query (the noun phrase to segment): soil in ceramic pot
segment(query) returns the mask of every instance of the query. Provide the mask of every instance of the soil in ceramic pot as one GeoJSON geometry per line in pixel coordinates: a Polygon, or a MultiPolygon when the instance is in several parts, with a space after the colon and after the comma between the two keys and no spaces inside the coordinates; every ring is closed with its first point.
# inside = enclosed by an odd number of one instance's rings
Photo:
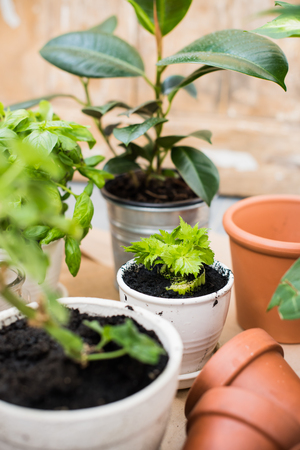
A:
{"type": "MultiPolygon", "coordinates": [[[[212,267],[204,264],[205,270],[205,284],[199,287],[192,292],[188,292],[182,295],[175,291],[165,289],[171,286],[171,281],[156,272],[161,265],[156,265],[151,271],[145,268],[142,264],[136,265],[134,264],[124,271],[123,280],[129,287],[139,292],[144,294],[162,298],[188,298],[197,297],[210,294],[223,288],[228,283],[228,271],[220,273],[212,267]]],[[[190,275],[190,280],[194,279],[194,275],[190,275]]]]}
{"type": "Polygon", "coordinates": [[[132,177],[128,174],[118,177],[106,183],[106,187],[107,191],[116,196],[125,200],[146,203],[165,203],[189,200],[197,198],[196,194],[192,191],[182,178],[166,178],[164,181],[153,178],[147,184],[144,172],[139,172],[136,174],[139,184],[138,188],[134,183],[132,177]]]}
{"type": "MultiPolygon", "coordinates": [[[[162,355],[157,366],[144,364],[126,355],[115,359],[90,362],[85,368],[66,357],[60,345],[53,340],[42,330],[28,326],[25,319],[21,319],[4,328],[0,329],[0,399],[20,406],[48,410],[63,410],[93,407],[113,402],[127,397],[139,391],[151,383],[164,369],[168,360],[168,355],[162,355]]],[[[78,310],[71,310],[71,320],[68,328],[79,335],[90,345],[96,345],[99,341],[99,335],[81,323],[89,318],[89,314],[80,314],[78,310]]],[[[93,316],[93,320],[99,320],[100,325],[109,324],[123,324],[126,317],[122,315],[107,318],[93,316]]],[[[147,334],[159,342],[155,332],[147,330],[134,321],[139,330],[147,334]]],[[[105,351],[112,351],[119,348],[116,344],[111,343],[105,346],[105,351]]]]}

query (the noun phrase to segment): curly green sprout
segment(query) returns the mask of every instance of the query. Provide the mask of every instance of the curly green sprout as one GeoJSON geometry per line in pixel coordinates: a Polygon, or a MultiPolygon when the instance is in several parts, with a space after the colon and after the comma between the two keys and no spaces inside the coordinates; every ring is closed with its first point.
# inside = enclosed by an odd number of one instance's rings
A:
{"type": "Polygon", "coordinates": [[[205,271],[204,264],[211,265],[214,261],[214,252],[209,248],[210,243],[208,237],[206,228],[198,228],[198,222],[193,228],[180,217],[180,225],[170,233],[161,229],[159,234],[152,235],[148,238],[141,238],[139,242],[130,243],[133,245],[124,248],[126,252],[131,252],[135,254],[135,263],[142,264],[149,270],[153,270],[154,266],[161,265],[158,269],[159,273],[165,277],[171,280],[171,286],[165,289],[176,291],[180,294],[192,292],[197,288],[205,283],[205,271]],[[190,280],[190,275],[194,275],[194,279],[190,280]]]}

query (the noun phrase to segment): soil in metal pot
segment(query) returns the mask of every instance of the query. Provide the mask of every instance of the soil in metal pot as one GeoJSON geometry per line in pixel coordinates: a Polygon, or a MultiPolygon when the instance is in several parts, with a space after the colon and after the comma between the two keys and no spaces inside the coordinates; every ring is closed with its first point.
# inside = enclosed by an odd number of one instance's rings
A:
{"type": "MultiPolygon", "coordinates": [[[[129,287],[144,294],[162,298],[189,298],[201,296],[213,293],[223,288],[228,283],[228,270],[221,274],[211,266],[205,265],[205,275],[206,279],[205,284],[201,286],[192,292],[188,292],[182,295],[172,290],[165,289],[171,286],[171,282],[158,273],[157,270],[160,265],[156,265],[151,271],[147,269],[141,264],[138,265],[133,265],[124,271],[123,280],[129,287]]],[[[194,278],[192,274],[190,278],[191,280],[194,278]]]]}
{"type": "Polygon", "coordinates": [[[107,191],[116,196],[125,200],[146,203],[165,203],[189,200],[197,198],[196,194],[192,191],[182,178],[167,178],[163,181],[152,177],[147,184],[145,174],[142,172],[136,174],[138,182],[138,187],[134,182],[133,178],[129,174],[125,174],[110,181],[106,184],[107,191]]]}
{"type": "MultiPolygon", "coordinates": [[[[66,357],[60,345],[51,338],[42,330],[28,326],[25,319],[21,319],[0,329],[0,399],[21,406],[46,410],[63,410],[87,408],[111,403],[129,396],[139,391],[151,383],[164,369],[168,360],[168,355],[162,355],[159,362],[156,366],[144,364],[128,356],[124,356],[115,359],[90,362],[85,368],[66,357]]],[[[99,340],[99,335],[81,323],[91,316],[85,314],[80,314],[78,310],[71,310],[71,320],[68,328],[81,336],[89,345],[96,345],[99,340]]],[[[123,315],[106,318],[93,316],[93,320],[99,320],[100,324],[121,324],[127,318],[123,315]]],[[[149,335],[159,342],[155,332],[146,330],[134,321],[139,330],[149,335]]],[[[115,343],[111,343],[104,347],[106,351],[112,351],[119,348],[115,343]]]]}

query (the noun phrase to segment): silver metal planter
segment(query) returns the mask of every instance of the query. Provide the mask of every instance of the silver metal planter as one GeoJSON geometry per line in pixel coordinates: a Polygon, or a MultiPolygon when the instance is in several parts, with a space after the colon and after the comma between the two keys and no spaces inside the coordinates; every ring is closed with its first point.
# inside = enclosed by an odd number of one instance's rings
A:
{"type": "Polygon", "coordinates": [[[154,233],[158,233],[160,228],[170,232],[179,224],[179,216],[193,227],[199,221],[199,227],[208,227],[209,213],[209,207],[200,199],[162,204],[141,203],[128,201],[119,198],[109,193],[104,187],[101,191],[102,195],[106,199],[111,232],[115,269],[116,274],[118,269],[129,260],[133,258],[134,254],[124,252],[122,246],[129,246],[131,242],[137,241],[144,237],[148,237],[154,233]]]}

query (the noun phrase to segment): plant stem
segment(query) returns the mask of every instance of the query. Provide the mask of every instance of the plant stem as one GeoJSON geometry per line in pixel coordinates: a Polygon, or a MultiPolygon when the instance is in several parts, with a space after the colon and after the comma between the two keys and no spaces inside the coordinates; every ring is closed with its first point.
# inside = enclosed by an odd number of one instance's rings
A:
{"type": "Polygon", "coordinates": [[[55,183],[56,185],[65,191],[69,193],[75,197],[77,200],[78,196],[77,194],[76,194],[70,189],[63,185],[59,183],[55,183]]]}
{"type": "Polygon", "coordinates": [[[111,359],[123,356],[127,354],[127,352],[125,349],[122,349],[111,352],[106,352],[94,354],[87,355],[87,360],[90,361],[96,360],[111,359]]]}

